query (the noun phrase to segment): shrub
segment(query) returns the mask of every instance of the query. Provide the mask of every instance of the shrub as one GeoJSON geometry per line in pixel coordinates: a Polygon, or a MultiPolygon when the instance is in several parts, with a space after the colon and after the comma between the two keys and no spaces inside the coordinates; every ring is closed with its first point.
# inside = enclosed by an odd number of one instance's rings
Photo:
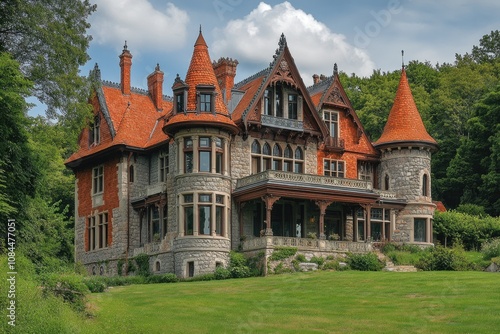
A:
{"type": "Polygon", "coordinates": [[[450,248],[446,248],[438,244],[437,246],[428,250],[421,259],[416,265],[417,268],[427,271],[432,271],[434,270],[439,271],[446,270],[459,271],[468,270],[472,267],[470,262],[466,258],[463,248],[458,247],[450,248]]]}
{"type": "Polygon", "coordinates": [[[488,260],[495,257],[499,257],[500,255],[500,238],[497,238],[483,244],[481,251],[483,254],[484,258],[488,260]]]}
{"type": "Polygon", "coordinates": [[[283,264],[285,263],[281,262],[274,268],[274,274],[277,274],[290,273],[294,271],[290,268],[288,268],[283,264]]]}
{"type": "Polygon", "coordinates": [[[134,258],[136,265],[137,263],[137,274],[146,277],[150,275],[149,257],[147,254],[143,253],[138,255],[134,258]]]}
{"type": "Polygon", "coordinates": [[[262,276],[264,273],[265,253],[264,251],[260,251],[256,256],[251,257],[247,259],[247,262],[250,269],[251,275],[252,276],[262,276]]]}
{"type": "Polygon", "coordinates": [[[381,247],[380,249],[382,253],[387,255],[388,253],[396,250],[397,248],[397,246],[393,243],[384,243],[381,247]]]}
{"type": "Polygon", "coordinates": [[[314,256],[314,258],[313,256],[309,262],[314,263],[315,263],[319,266],[317,267],[321,267],[325,261],[326,260],[322,257],[318,257],[314,256]]]}
{"type": "Polygon", "coordinates": [[[205,274],[201,274],[193,277],[187,280],[192,281],[208,281],[215,280],[215,276],[214,273],[209,273],[205,274]]]}
{"type": "Polygon", "coordinates": [[[237,267],[230,267],[230,272],[232,277],[235,278],[241,278],[250,277],[251,273],[249,267],[247,266],[241,266],[237,267]]]}
{"type": "Polygon", "coordinates": [[[63,273],[65,274],[53,273],[41,275],[42,287],[44,294],[50,294],[63,299],[64,301],[69,303],[76,311],[84,311],[85,309],[86,295],[90,292],[83,280],[83,276],[75,274],[63,273]]]}
{"type": "Polygon", "coordinates": [[[228,268],[233,278],[241,278],[248,277],[252,274],[251,273],[250,269],[247,264],[247,260],[243,254],[237,252],[231,251],[230,254],[230,259],[229,268],[228,268]]]}
{"type": "Polygon", "coordinates": [[[270,257],[270,260],[275,261],[277,261],[282,260],[295,255],[297,252],[297,248],[295,247],[275,247],[273,252],[270,257]]]}
{"type": "Polygon", "coordinates": [[[349,254],[347,260],[348,265],[349,264],[350,268],[354,270],[367,271],[378,271],[382,269],[384,265],[378,258],[376,254],[372,253],[365,254],[349,254]]]}
{"type": "Polygon", "coordinates": [[[297,254],[296,259],[297,261],[302,262],[307,262],[307,261],[304,254],[297,254]]]}
{"type": "Polygon", "coordinates": [[[147,278],[146,282],[149,283],[171,283],[178,282],[179,280],[177,276],[175,274],[171,273],[166,273],[168,274],[156,275],[152,275],[147,278]]]}
{"type": "Polygon", "coordinates": [[[214,273],[214,276],[216,280],[223,280],[231,278],[231,272],[227,269],[221,266],[217,267],[214,273]]]}
{"type": "Polygon", "coordinates": [[[105,290],[108,286],[105,281],[104,277],[98,276],[91,276],[93,277],[88,277],[83,280],[85,281],[83,281],[91,293],[100,293],[105,291],[105,290]]]}

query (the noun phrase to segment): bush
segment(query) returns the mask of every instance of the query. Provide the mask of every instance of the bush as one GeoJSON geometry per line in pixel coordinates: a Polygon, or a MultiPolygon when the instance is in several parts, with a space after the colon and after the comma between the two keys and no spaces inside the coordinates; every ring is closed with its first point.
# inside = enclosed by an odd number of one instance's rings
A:
{"type": "Polygon", "coordinates": [[[215,276],[214,273],[208,273],[206,274],[201,274],[188,279],[186,280],[191,281],[208,281],[215,280],[215,276]]]}
{"type": "Polygon", "coordinates": [[[264,251],[260,251],[256,256],[251,257],[247,259],[247,263],[250,269],[251,275],[252,276],[262,276],[264,273],[265,253],[264,251]]]}
{"type": "Polygon", "coordinates": [[[45,295],[50,294],[63,299],[64,301],[69,303],[76,311],[84,311],[85,309],[86,296],[89,292],[88,286],[84,283],[83,276],[75,274],[63,273],[65,274],[53,273],[42,275],[41,279],[42,283],[42,288],[45,295]]]}
{"type": "Polygon", "coordinates": [[[376,254],[372,253],[365,254],[348,254],[347,262],[351,269],[355,270],[366,271],[378,271],[382,269],[384,265],[378,258],[376,254]]]}
{"type": "Polygon", "coordinates": [[[500,255],[500,238],[497,238],[483,244],[481,251],[482,252],[485,259],[487,260],[491,259],[495,257],[499,257],[500,255]]]}
{"type": "Polygon", "coordinates": [[[465,251],[461,247],[446,248],[438,244],[436,247],[428,249],[422,258],[416,265],[417,268],[427,271],[441,271],[445,270],[458,271],[469,270],[472,266],[465,255],[465,251]]]}
{"type": "Polygon", "coordinates": [[[295,255],[297,252],[297,248],[295,247],[275,247],[273,252],[270,257],[271,262],[272,261],[277,261],[282,260],[295,255]]]}
{"type": "Polygon", "coordinates": [[[318,257],[314,256],[314,258],[313,256],[309,262],[314,263],[315,263],[319,266],[317,267],[321,267],[325,261],[326,260],[322,257],[318,257]]]}
{"type": "Polygon", "coordinates": [[[285,266],[283,262],[280,262],[274,269],[274,274],[277,274],[290,273],[294,271],[292,269],[285,266]]]}
{"type": "Polygon", "coordinates": [[[88,277],[83,280],[85,281],[83,281],[91,293],[100,293],[105,291],[108,286],[106,282],[105,281],[104,277],[100,276],[91,276],[93,277],[88,277]]]}
{"type": "Polygon", "coordinates": [[[231,278],[231,272],[227,269],[221,266],[217,267],[214,273],[214,276],[216,280],[223,280],[231,278]]]}
{"type": "Polygon", "coordinates": [[[166,273],[168,274],[156,275],[152,275],[147,278],[146,282],[149,283],[174,283],[179,281],[178,277],[175,274],[171,273],[166,273]]]}
{"type": "Polygon", "coordinates": [[[247,264],[247,260],[243,254],[237,252],[231,251],[230,254],[230,259],[229,268],[228,268],[231,274],[231,277],[236,278],[242,278],[251,276],[251,272],[249,267],[247,264]]]}
{"type": "Polygon", "coordinates": [[[297,261],[301,263],[306,262],[307,262],[307,261],[304,254],[297,254],[296,259],[297,261]]]}
{"type": "Polygon", "coordinates": [[[344,271],[349,269],[349,267],[345,265],[341,266],[340,263],[340,261],[336,260],[332,260],[334,261],[327,261],[323,264],[322,269],[323,270],[327,270],[344,271]]]}

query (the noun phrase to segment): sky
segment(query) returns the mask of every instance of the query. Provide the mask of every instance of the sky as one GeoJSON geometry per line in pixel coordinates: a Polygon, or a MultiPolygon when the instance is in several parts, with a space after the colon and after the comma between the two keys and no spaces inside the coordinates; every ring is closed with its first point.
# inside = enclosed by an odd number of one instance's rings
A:
{"type": "Polygon", "coordinates": [[[453,62],[456,53],[463,54],[471,51],[473,45],[478,45],[481,37],[500,28],[500,0],[364,0],[354,1],[322,0],[255,1],[241,0],[89,0],[97,5],[97,10],[89,19],[91,27],[88,33],[93,37],[88,52],[92,59],[81,68],[81,75],[87,75],[97,62],[103,79],[118,83],[120,79],[119,58],[125,42],[133,56],[131,75],[132,86],[147,89],[147,77],[158,63],[164,74],[164,94],[171,95],[170,89],[177,74],[184,80],[200,27],[207,43],[212,62],[226,56],[239,61],[235,82],[238,82],[267,67],[272,60],[281,34],[285,34],[288,46],[306,86],[312,85],[312,74],[332,75],[334,62],[340,71],[368,77],[374,70],[391,71],[399,69],[402,61],[401,50],[404,50],[404,63],[414,60],[423,62],[428,61],[433,65],[453,62]]]}

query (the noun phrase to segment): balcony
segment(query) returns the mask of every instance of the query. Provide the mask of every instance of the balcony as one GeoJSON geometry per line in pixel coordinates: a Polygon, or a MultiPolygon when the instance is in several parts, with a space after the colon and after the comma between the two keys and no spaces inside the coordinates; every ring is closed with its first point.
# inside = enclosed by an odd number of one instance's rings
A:
{"type": "Polygon", "coordinates": [[[346,188],[355,190],[368,191],[372,191],[372,183],[366,181],[354,179],[341,178],[318,175],[310,174],[301,174],[289,172],[272,170],[268,170],[263,172],[245,177],[238,180],[237,181],[236,189],[238,189],[265,182],[273,181],[299,184],[313,186],[318,186],[322,187],[327,186],[346,188]]]}
{"type": "Polygon", "coordinates": [[[326,137],[324,142],[325,144],[325,148],[327,151],[334,152],[343,152],[345,148],[345,143],[344,139],[340,139],[342,138],[327,136],[329,137],[326,137]]]}
{"type": "Polygon", "coordinates": [[[261,115],[261,124],[264,126],[279,128],[290,130],[299,131],[303,131],[303,121],[301,121],[290,119],[280,117],[276,117],[268,115],[261,115]]]}

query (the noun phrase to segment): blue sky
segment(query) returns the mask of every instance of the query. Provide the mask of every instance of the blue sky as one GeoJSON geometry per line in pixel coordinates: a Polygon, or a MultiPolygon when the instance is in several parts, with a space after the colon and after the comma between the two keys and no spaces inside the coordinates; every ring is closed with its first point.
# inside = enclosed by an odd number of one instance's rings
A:
{"type": "Polygon", "coordinates": [[[500,2],[496,0],[385,0],[381,1],[293,0],[285,1],[197,0],[90,0],[97,5],[97,10],[90,18],[91,27],[89,31],[93,38],[88,51],[91,59],[80,71],[86,76],[95,63],[99,64],[103,80],[119,82],[119,56],[126,40],[133,57],[132,72],[132,86],[147,89],[146,78],[158,63],[165,74],[164,93],[170,95],[170,88],[177,73],[184,79],[200,25],[213,61],[223,57],[230,57],[239,61],[236,83],[268,66],[271,61],[281,33],[285,34],[289,48],[306,85],[312,84],[312,74],[331,75],[334,63],[338,64],[339,70],[361,76],[369,76],[373,70],[391,71],[401,68],[401,50],[405,50],[405,62],[412,60],[429,61],[433,64],[454,61],[455,53],[463,54],[470,51],[473,45],[478,45],[480,38],[493,30],[500,29],[500,2]]]}

